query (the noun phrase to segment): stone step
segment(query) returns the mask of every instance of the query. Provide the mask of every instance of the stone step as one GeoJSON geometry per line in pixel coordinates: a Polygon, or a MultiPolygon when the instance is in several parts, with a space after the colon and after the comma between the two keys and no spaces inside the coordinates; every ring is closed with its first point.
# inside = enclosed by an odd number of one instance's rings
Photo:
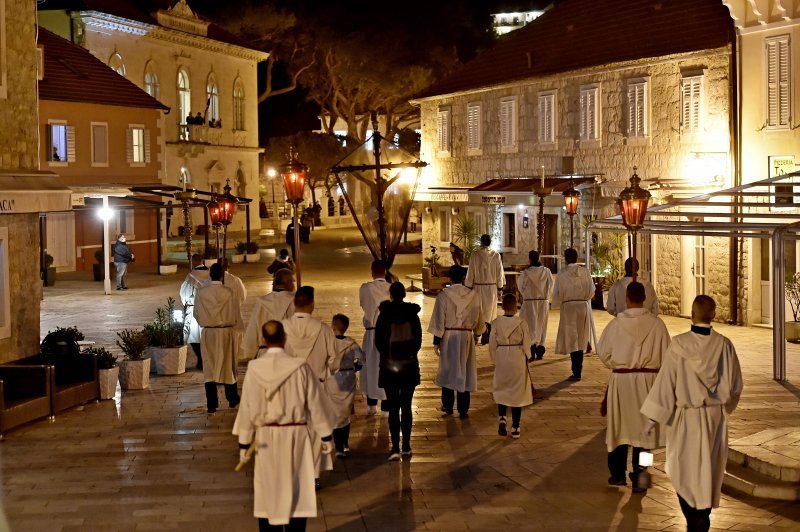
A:
{"type": "Polygon", "coordinates": [[[729,446],[728,463],[733,463],[747,468],[776,480],[788,482],[800,482],[800,461],[784,453],[794,453],[798,448],[769,447],[757,445],[747,446],[729,446]]]}
{"type": "Polygon", "coordinates": [[[744,466],[735,463],[729,460],[723,481],[723,485],[732,490],[759,498],[790,501],[800,501],[800,482],[788,482],[777,480],[770,476],[762,474],[744,466]]]}

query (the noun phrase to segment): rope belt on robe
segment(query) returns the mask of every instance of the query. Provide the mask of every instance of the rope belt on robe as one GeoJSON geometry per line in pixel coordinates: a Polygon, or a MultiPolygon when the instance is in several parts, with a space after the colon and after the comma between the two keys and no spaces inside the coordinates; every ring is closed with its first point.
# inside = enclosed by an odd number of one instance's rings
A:
{"type": "Polygon", "coordinates": [[[505,347],[520,346],[520,347],[524,344],[520,343],[515,343],[517,344],[498,344],[497,347],[505,347]]]}
{"type": "Polygon", "coordinates": [[[222,325],[218,326],[209,326],[201,327],[204,329],[214,329],[231,328],[235,326],[233,325],[222,325]]]}
{"type": "MultiPolygon", "coordinates": [[[[234,470],[237,472],[241,471],[242,469],[256,451],[256,449],[259,445],[258,444],[257,438],[254,438],[250,445],[248,447],[245,456],[245,460],[238,463],[234,470]]],[[[276,423],[271,423],[263,425],[265,427],[280,427],[303,426],[308,424],[305,422],[298,422],[296,423],[288,423],[284,424],[276,423]]]]}
{"type": "Polygon", "coordinates": [[[450,331],[472,331],[475,329],[471,328],[458,328],[452,327],[454,328],[446,327],[445,328],[445,332],[450,331]]]}
{"type": "Polygon", "coordinates": [[[365,330],[375,330],[375,327],[365,327],[365,330]]]}
{"type": "MultiPolygon", "coordinates": [[[[612,373],[622,374],[641,373],[653,373],[657,374],[660,370],[657,368],[618,368],[612,370],[612,373]]],[[[607,406],[608,384],[601,402],[600,411],[601,416],[605,417],[607,414],[607,406]]]]}
{"type": "Polygon", "coordinates": [[[543,300],[547,301],[549,299],[547,298],[524,298],[523,301],[536,301],[543,300]]]}
{"type": "Polygon", "coordinates": [[[474,285],[472,286],[479,285],[495,285],[498,283],[480,283],[476,282],[472,284],[474,285]]]}

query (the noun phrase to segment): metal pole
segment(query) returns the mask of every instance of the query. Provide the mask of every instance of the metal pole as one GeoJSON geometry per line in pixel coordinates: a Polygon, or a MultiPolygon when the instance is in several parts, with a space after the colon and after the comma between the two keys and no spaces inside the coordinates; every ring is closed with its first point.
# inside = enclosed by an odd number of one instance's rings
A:
{"type": "Polygon", "coordinates": [[[784,243],[782,230],[778,229],[772,237],[772,259],[773,263],[772,274],[772,310],[773,348],[773,379],[781,381],[786,379],[785,364],[786,355],[785,318],[785,296],[784,291],[785,265],[783,260],[784,254],[784,243]]]}
{"type": "MultiPolygon", "coordinates": [[[[227,235],[227,231],[228,225],[226,224],[223,228],[223,236],[222,259],[222,265],[226,264],[226,251],[227,235]]],[[[223,285],[225,280],[225,269],[223,266],[223,275],[222,279],[223,285]]]]}
{"type": "Polygon", "coordinates": [[[162,222],[161,207],[158,207],[156,211],[157,223],[157,272],[160,273],[160,266],[162,262],[162,246],[163,242],[162,233],[162,222]]]}
{"type": "Polygon", "coordinates": [[[251,233],[250,210],[250,204],[246,202],[245,206],[246,226],[246,243],[249,247],[251,240],[251,233]]]}
{"type": "Polygon", "coordinates": [[[544,240],[544,234],[546,227],[544,216],[545,197],[546,197],[544,190],[537,193],[539,200],[539,210],[537,218],[537,251],[542,255],[544,240]]]}
{"type": "Polygon", "coordinates": [[[215,237],[216,243],[215,241],[216,253],[217,261],[219,264],[221,258],[220,251],[219,227],[219,226],[220,225],[216,225],[214,226],[215,230],[215,237]]]}
{"type": "Polygon", "coordinates": [[[300,243],[297,211],[299,202],[293,202],[293,225],[294,229],[293,234],[294,240],[295,254],[296,284],[298,289],[301,285],[301,271],[300,248],[300,243]]]}
{"type": "Polygon", "coordinates": [[[209,240],[209,217],[207,208],[203,208],[204,218],[204,242],[203,255],[203,259],[205,259],[207,253],[208,253],[210,245],[209,240]]]}
{"type": "Polygon", "coordinates": [[[380,159],[381,153],[380,142],[381,136],[376,127],[376,122],[373,122],[373,142],[375,161],[376,183],[376,188],[377,200],[376,204],[378,213],[378,228],[380,248],[380,257],[382,261],[387,262],[386,247],[386,225],[383,201],[383,179],[381,175],[381,163],[380,159]]]}
{"type": "Polygon", "coordinates": [[[574,214],[569,214],[570,222],[570,248],[573,248],[574,242],[574,214]]]}
{"type": "Polygon", "coordinates": [[[104,292],[107,296],[111,293],[110,272],[110,249],[108,243],[110,239],[109,230],[109,220],[107,214],[109,212],[109,199],[107,195],[103,195],[103,211],[107,215],[103,217],[103,237],[104,259],[104,292]]]}
{"type": "Polygon", "coordinates": [[[636,257],[637,251],[637,235],[636,231],[632,231],[630,236],[630,240],[632,243],[632,281],[635,282],[637,281],[638,273],[638,268],[636,267],[637,261],[636,257]]]}

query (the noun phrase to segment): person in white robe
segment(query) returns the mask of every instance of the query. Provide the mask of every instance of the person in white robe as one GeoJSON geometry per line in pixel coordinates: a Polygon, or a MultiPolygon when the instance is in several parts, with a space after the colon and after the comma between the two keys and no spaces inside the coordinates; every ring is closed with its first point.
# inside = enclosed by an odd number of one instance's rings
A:
{"type": "MultiPolygon", "coordinates": [[[[625,276],[614,283],[609,290],[606,306],[607,311],[612,315],[615,316],[622,312],[627,308],[626,303],[626,291],[627,287],[633,280],[633,275],[639,271],[639,262],[631,257],[624,262],[625,276]]],[[[658,315],[660,310],[658,298],[651,283],[637,276],[637,282],[641,283],[645,289],[646,296],[643,307],[648,310],[654,315],[658,315]]]]}
{"type": "Polygon", "coordinates": [[[379,307],[382,302],[390,299],[389,290],[390,284],[386,279],[387,270],[383,261],[377,260],[371,264],[372,281],[362,284],[359,290],[359,302],[364,313],[363,318],[363,324],[365,329],[362,346],[366,356],[360,378],[361,393],[367,397],[367,415],[376,415],[378,401],[386,399],[384,390],[378,386],[379,374],[380,355],[375,345],[375,328],[379,312],[379,307]]]}
{"type": "Polygon", "coordinates": [[[552,300],[553,308],[560,308],[560,315],[555,350],[556,354],[569,354],[571,358],[571,364],[572,374],[568,380],[580,381],[582,374],[584,351],[588,344],[592,325],[590,301],[595,291],[594,284],[590,272],[586,267],[576,264],[578,256],[577,251],[571,247],[564,251],[566,266],[558,272],[554,285],[552,300]]]}
{"type": "MultiPolygon", "coordinates": [[[[332,374],[338,371],[339,367],[336,348],[335,335],[332,328],[312,315],[314,308],[314,289],[310,286],[303,286],[298,289],[294,299],[295,313],[290,317],[282,321],[287,337],[285,349],[288,354],[306,361],[319,381],[324,384],[332,374]]],[[[318,444],[315,450],[317,478],[321,471],[333,470],[333,461],[330,455],[322,452],[322,447],[318,444]]],[[[329,397],[326,392],[325,401],[330,409],[335,409],[329,397]]]]}
{"type": "Polygon", "coordinates": [[[197,369],[202,370],[203,366],[202,361],[202,353],[200,345],[200,338],[201,332],[200,327],[194,317],[194,306],[196,293],[199,288],[210,283],[209,269],[204,265],[202,255],[198,254],[194,254],[191,258],[192,269],[185,279],[180,288],[179,295],[182,304],[186,310],[184,325],[184,343],[190,345],[197,358],[197,369]]]}
{"type": "Polygon", "coordinates": [[[480,247],[471,254],[464,285],[478,293],[481,309],[481,314],[485,323],[484,332],[481,339],[481,345],[487,344],[492,322],[497,317],[498,297],[498,290],[505,286],[505,276],[500,254],[490,248],[491,242],[491,237],[485,234],[480,237],[480,247]]]}
{"type": "Polygon", "coordinates": [[[667,427],[666,458],[666,471],[676,491],[690,531],[707,531],[710,526],[710,510],[719,506],[720,494],[727,460],[728,444],[727,418],[735,410],[742,392],[743,384],[739,361],[731,341],[711,328],[716,306],[713,299],[705,295],[695,297],[692,307],[692,325],[690,331],[674,337],[664,357],[661,369],[641,409],[642,414],[650,418],[644,430],[652,430],[656,422],[667,427]]]}
{"type": "Polygon", "coordinates": [[[511,407],[512,421],[511,437],[517,439],[521,434],[520,427],[522,408],[533,403],[533,390],[527,363],[527,353],[530,342],[530,336],[526,322],[516,315],[517,299],[514,294],[506,294],[503,298],[502,305],[504,313],[493,321],[489,344],[490,357],[495,366],[493,380],[493,397],[498,406],[498,434],[505,437],[508,433],[506,416],[508,407],[511,407]]]}
{"type": "Polygon", "coordinates": [[[477,384],[476,339],[485,331],[485,321],[481,312],[480,296],[475,290],[471,290],[462,284],[465,276],[465,268],[455,265],[450,268],[451,286],[441,291],[436,298],[428,330],[434,337],[434,351],[440,361],[435,384],[441,387],[442,411],[447,415],[452,415],[455,401],[461,419],[468,417],[470,403],[470,392],[475,391],[477,384]]]}
{"type": "Polygon", "coordinates": [[[521,272],[518,278],[517,285],[522,301],[519,316],[525,322],[530,333],[530,359],[542,359],[545,352],[544,341],[545,343],[549,309],[549,299],[553,284],[553,277],[549,268],[543,266],[539,260],[540,256],[538,251],[532,250],[529,253],[530,266],[521,272]]]}
{"type": "Polygon", "coordinates": [[[232,431],[238,438],[241,463],[249,460],[247,448],[255,444],[254,489],[253,515],[259,519],[260,530],[284,525],[293,530],[305,530],[306,520],[317,516],[315,485],[315,435],[325,435],[318,444],[329,454],[332,450],[330,435],[335,422],[333,414],[326,408],[324,391],[312,369],[302,359],[290,356],[283,348],[286,338],[283,327],[279,322],[270,321],[264,326],[265,346],[258,358],[249,362],[242,389],[242,400],[232,431]]]}
{"type": "Polygon", "coordinates": [[[632,471],[629,475],[635,494],[645,490],[638,483],[639,473],[647,468],[639,466],[639,453],[664,446],[663,431],[656,429],[647,434],[642,431],[648,419],[639,412],[661,366],[662,357],[671,342],[665,323],[643,306],[646,300],[646,289],[641,283],[633,282],[627,286],[627,310],[620,313],[605,327],[597,346],[597,354],[602,363],[612,371],[608,384],[604,401],[607,418],[606,444],[608,453],[609,485],[625,486],[628,449],[632,445],[632,471]]]}
{"type": "Polygon", "coordinates": [[[336,415],[336,423],[333,434],[337,457],[344,458],[349,452],[350,415],[354,405],[356,385],[356,374],[362,367],[361,363],[365,355],[359,344],[352,338],[346,335],[349,324],[349,318],[342,314],[334,314],[331,326],[335,334],[336,357],[339,362],[339,368],[325,383],[327,392],[334,406],[336,415]]]}
{"type": "Polygon", "coordinates": [[[217,263],[210,268],[210,284],[199,289],[195,298],[194,314],[198,324],[202,327],[201,336],[201,350],[205,358],[203,367],[208,413],[213,414],[218,408],[217,384],[223,384],[230,408],[235,408],[240,400],[237,388],[236,372],[238,344],[236,330],[242,330],[241,316],[238,299],[231,288],[222,284],[223,273],[222,266],[217,263]]]}
{"type": "Polygon", "coordinates": [[[249,322],[243,337],[240,354],[242,359],[250,359],[254,357],[263,343],[261,331],[264,324],[271,320],[281,321],[291,316],[294,312],[294,283],[293,272],[287,269],[283,269],[276,272],[273,282],[273,291],[257,299],[253,307],[249,322]]]}
{"type": "MultiPolygon", "coordinates": [[[[244,308],[247,295],[247,290],[243,282],[240,278],[229,271],[229,263],[227,259],[223,259],[222,263],[225,273],[223,285],[224,284],[232,289],[239,304],[240,312],[242,312],[244,308]]],[[[240,328],[235,331],[237,341],[236,344],[236,355],[238,359],[239,351],[242,344],[244,329],[240,328]]],[[[243,316],[239,319],[244,323],[243,316]]]]}

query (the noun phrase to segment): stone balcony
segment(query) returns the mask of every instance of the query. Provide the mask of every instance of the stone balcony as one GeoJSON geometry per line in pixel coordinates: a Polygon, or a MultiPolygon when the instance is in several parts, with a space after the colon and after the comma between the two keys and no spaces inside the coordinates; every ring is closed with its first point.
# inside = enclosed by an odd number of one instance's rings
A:
{"type": "Polygon", "coordinates": [[[170,144],[178,144],[181,148],[181,155],[186,155],[194,157],[203,153],[208,146],[230,147],[234,147],[238,148],[247,147],[247,140],[245,131],[227,129],[220,127],[211,127],[207,125],[196,125],[178,124],[178,139],[170,144]]]}

